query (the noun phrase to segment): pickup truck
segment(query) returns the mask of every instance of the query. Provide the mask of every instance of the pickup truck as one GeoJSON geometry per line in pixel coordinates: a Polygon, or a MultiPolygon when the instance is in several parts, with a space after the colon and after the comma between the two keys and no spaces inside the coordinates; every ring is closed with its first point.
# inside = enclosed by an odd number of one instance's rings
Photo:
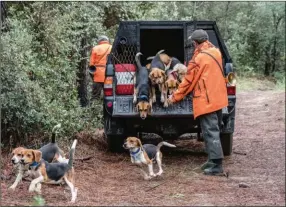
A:
{"type": "MultiPolygon", "coordinates": [[[[108,57],[106,68],[106,78],[104,84],[103,114],[104,124],[104,130],[109,149],[114,152],[122,150],[122,143],[127,136],[137,136],[143,132],[156,134],[160,136],[165,140],[176,139],[182,135],[188,133],[196,133],[199,140],[203,140],[198,119],[194,120],[192,104],[192,92],[182,101],[165,109],[159,101],[153,104],[153,112],[144,120],[140,119],[139,114],[135,109],[133,102],[134,81],[133,77],[136,71],[135,56],[137,52],[142,52],[141,61],[142,65],[147,65],[147,57],[153,56],[159,51],[163,49],[169,56],[173,56],[177,58],[183,63],[188,63],[192,56],[194,49],[188,38],[195,29],[203,29],[208,33],[210,42],[220,49],[223,57],[224,75],[226,76],[233,71],[232,61],[224,42],[220,35],[216,22],[212,21],[122,21],[119,25],[111,53],[108,57]]],[[[232,149],[235,118],[236,87],[226,84],[229,102],[227,107],[223,109],[223,128],[221,132],[221,141],[224,155],[231,155],[232,149]]]]}

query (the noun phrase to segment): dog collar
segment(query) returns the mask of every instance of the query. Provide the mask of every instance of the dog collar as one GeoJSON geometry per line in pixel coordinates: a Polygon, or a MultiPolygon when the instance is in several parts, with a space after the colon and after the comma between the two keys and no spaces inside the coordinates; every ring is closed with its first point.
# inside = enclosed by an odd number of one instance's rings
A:
{"type": "Polygon", "coordinates": [[[134,152],[130,151],[130,154],[134,156],[135,155],[138,153],[139,153],[140,149],[139,147],[138,150],[134,152]]]}
{"type": "Polygon", "coordinates": [[[34,161],[33,163],[28,166],[30,167],[36,167],[39,163],[34,161]]]}
{"type": "Polygon", "coordinates": [[[148,97],[146,95],[142,95],[138,98],[140,98],[140,100],[144,100],[148,101],[148,97]]]}

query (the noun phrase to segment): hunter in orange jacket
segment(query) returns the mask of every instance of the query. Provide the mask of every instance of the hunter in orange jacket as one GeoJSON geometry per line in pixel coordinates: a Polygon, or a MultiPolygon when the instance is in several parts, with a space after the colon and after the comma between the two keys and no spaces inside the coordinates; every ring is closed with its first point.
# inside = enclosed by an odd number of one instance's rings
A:
{"type": "Polygon", "coordinates": [[[209,37],[206,31],[200,29],[194,31],[188,39],[191,39],[196,49],[195,49],[194,54],[188,65],[188,69],[187,73],[180,84],[177,90],[169,97],[168,101],[170,104],[182,100],[185,96],[191,92],[193,92],[193,104],[194,118],[199,117],[200,127],[205,142],[206,150],[208,154],[208,161],[200,167],[206,175],[218,175],[223,172],[222,163],[223,157],[224,157],[220,139],[220,135],[222,127],[222,109],[228,105],[227,91],[225,79],[223,73],[222,60],[222,56],[219,50],[212,44],[208,41],[209,37]]]}
{"type": "Polygon", "coordinates": [[[220,51],[211,43],[207,40],[199,45],[195,50],[192,59],[189,61],[187,73],[182,82],[174,93],[169,99],[169,102],[173,103],[181,100],[188,94],[193,91],[193,106],[194,116],[195,120],[198,116],[205,114],[216,111],[225,107],[228,105],[227,91],[226,84],[223,74],[222,67],[222,57],[220,51]],[[218,63],[210,56],[208,54],[212,55],[218,62],[218,63]]]}
{"type": "Polygon", "coordinates": [[[99,83],[103,83],[105,79],[105,74],[107,58],[107,55],[110,54],[112,47],[108,40],[102,40],[104,41],[99,41],[98,45],[94,46],[91,53],[90,62],[90,67],[94,65],[96,69],[94,73],[93,80],[95,82],[99,83]]]}

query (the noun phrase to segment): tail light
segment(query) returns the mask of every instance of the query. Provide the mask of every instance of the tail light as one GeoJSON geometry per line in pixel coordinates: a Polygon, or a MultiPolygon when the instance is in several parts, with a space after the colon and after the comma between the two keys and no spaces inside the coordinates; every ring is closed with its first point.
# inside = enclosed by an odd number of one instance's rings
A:
{"type": "Polygon", "coordinates": [[[230,95],[235,95],[236,93],[236,86],[227,86],[227,94],[230,95]]]}
{"type": "Polygon", "coordinates": [[[107,77],[105,80],[104,84],[104,88],[103,92],[104,90],[104,95],[107,96],[112,96],[113,94],[113,90],[112,85],[113,81],[113,77],[107,77]]]}
{"type": "Polygon", "coordinates": [[[116,92],[117,95],[131,95],[134,93],[134,89],[135,81],[134,77],[136,69],[136,66],[133,64],[115,64],[115,74],[117,79],[116,92]]]}

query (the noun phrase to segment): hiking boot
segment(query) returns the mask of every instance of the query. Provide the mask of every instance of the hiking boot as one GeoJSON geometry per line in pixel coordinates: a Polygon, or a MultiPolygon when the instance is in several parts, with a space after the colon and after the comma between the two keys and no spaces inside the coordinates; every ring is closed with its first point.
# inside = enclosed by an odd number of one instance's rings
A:
{"type": "Polygon", "coordinates": [[[223,173],[222,163],[222,159],[213,159],[212,162],[213,162],[213,166],[212,166],[208,168],[204,169],[204,174],[207,175],[217,175],[223,173]]]}
{"type": "Polygon", "coordinates": [[[213,160],[208,159],[201,167],[201,170],[205,170],[205,169],[213,167],[215,164],[211,161],[213,160]]]}

